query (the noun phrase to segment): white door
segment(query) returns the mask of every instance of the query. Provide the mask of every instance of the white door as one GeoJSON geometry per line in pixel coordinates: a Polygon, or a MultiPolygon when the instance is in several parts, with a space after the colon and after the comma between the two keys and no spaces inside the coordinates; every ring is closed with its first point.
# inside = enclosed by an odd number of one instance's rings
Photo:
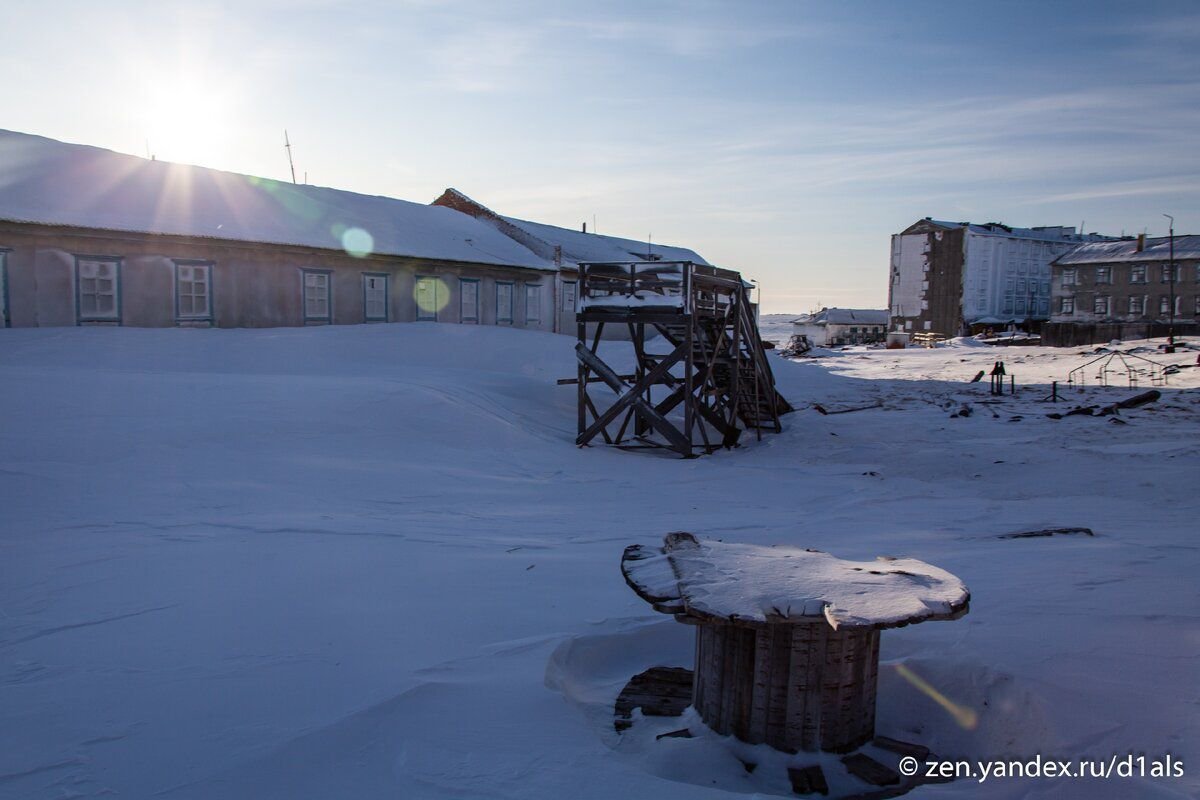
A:
{"type": "Polygon", "coordinates": [[[364,318],[368,321],[387,321],[387,301],[388,277],[384,275],[364,275],[364,318]]]}

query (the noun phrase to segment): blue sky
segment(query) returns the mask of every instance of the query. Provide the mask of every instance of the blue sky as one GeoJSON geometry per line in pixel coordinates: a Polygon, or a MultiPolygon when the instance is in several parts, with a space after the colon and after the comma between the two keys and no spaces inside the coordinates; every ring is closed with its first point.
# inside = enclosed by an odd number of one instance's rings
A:
{"type": "Polygon", "coordinates": [[[168,3],[68,3],[49,1],[6,9],[6,40],[0,54],[0,126],[143,155],[286,179],[282,131],[291,133],[298,174],[312,183],[427,202],[451,185],[502,213],[575,228],[585,220],[604,233],[684,245],[760,281],[767,312],[797,312],[823,305],[885,307],[889,236],[922,216],[1028,225],[1085,224],[1089,231],[1166,234],[1164,212],[1175,215],[1179,232],[1200,233],[1200,4],[1193,2],[952,2],[595,2],[325,2],[321,0],[168,3]]]}

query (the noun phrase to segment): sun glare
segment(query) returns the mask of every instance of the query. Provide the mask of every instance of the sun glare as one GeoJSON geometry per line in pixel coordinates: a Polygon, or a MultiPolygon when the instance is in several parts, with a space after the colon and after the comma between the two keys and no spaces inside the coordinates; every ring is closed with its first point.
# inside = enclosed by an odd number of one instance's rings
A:
{"type": "Polygon", "coordinates": [[[144,95],[143,114],[148,153],[158,159],[207,166],[218,167],[226,150],[232,103],[229,92],[196,74],[156,74],[150,73],[144,95]]]}

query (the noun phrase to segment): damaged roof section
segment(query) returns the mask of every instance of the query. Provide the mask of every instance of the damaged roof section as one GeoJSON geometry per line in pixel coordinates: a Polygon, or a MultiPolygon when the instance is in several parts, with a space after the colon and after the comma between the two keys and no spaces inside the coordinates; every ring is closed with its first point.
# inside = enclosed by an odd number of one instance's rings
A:
{"type": "MultiPolygon", "coordinates": [[[[1059,266],[1124,262],[1165,262],[1170,260],[1172,246],[1170,237],[1145,238],[1143,245],[1136,238],[1083,244],[1056,259],[1052,264],[1059,266]]],[[[1175,261],[1200,259],[1200,235],[1180,235],[1174,237],[1173,249],[1175,261]]]]}
{"type": "Polygon", "coordinates": [[[703,265],[710,265],[702,256],[690,249],[587,232],[500,215],[455,189],[449,188],[433,204],[451,208],[486,222],[548,260],[558,259],[565,266],[583,263],[598,263],[644,261],[688,261],[703,265]]]}

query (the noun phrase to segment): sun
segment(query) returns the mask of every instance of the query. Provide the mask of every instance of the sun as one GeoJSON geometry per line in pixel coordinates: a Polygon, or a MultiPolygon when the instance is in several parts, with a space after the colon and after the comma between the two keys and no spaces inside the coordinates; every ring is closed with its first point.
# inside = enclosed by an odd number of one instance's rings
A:
{"type": "Polygon", "coordinates": [[[233,113],[233,97],[227,86],[191,69],[145,74],[144,104],[142,114],[149,155],[162,160],[207,166],[219,166],[228,147],[233,113]]]}

